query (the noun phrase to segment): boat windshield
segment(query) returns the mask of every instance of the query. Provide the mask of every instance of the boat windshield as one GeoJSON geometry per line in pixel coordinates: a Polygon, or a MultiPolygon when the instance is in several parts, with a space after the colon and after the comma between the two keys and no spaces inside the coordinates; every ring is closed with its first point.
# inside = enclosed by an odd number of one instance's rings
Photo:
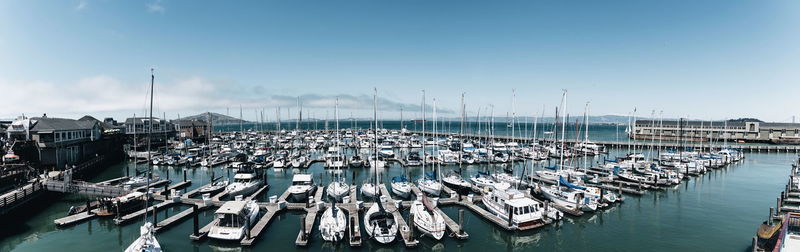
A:
{"type": "Polygon", "coordinates": [[[241,227],[245,224],[242,217],[238,215],[228,214],[218,214],[219,223],[218,226],[223,227],[227,227],[236,228],[241,227]]]}

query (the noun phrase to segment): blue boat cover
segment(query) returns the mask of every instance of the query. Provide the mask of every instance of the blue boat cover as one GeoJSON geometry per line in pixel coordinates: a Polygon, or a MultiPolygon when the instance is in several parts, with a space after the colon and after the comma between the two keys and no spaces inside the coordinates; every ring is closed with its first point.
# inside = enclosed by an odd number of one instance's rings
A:
{"type": "Polygon", "coordinates": [[[426,178],[432,179],[436,179],[436,174],[434,173],[425,173],[426,178]]]}
{"type": "Polygon", "coordinates": [[[564,177],[560,176],[559,177],[559,183],[564,186],[566,186],[573,189],[577,189],[581,190],[586,189],[586,187],[575,185],[568,182],[564,177]]]}
{"type": "Polygon", "coordinates": [[[392,180],[394,182],[405,182],[408,180],[403,176],[399,176],[401,177],[393,177],[392,180]]]}
{"type": "Polygon", "coordinates": [[[557,167],[555,166],[544,166],[544,168],[552,170],[557,170],[557,167]]]}

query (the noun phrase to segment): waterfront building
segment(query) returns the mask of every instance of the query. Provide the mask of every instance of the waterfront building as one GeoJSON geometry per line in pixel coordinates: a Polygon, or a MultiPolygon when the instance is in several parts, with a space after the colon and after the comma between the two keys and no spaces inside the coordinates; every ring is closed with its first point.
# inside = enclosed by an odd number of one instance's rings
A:
{"type": "Polygon", "coordinates": [[[152,120],[148,117],[136,117],[132,118],[127,118],[124,124],[125,133],[128,137],[128,138],[132,144],[134,135],[137,139],[136,141],[140,147],[147,145],[147,134],[150,126],[152,123],[151,145],[156,146],[163,146],[170,140],[176,136],[177,129],[175,125],[167,120],[163,120],[159,118],[153,117],[152,120]]]}
{"type": "Polygon", "coordinates": [[[787,123],[765,122],[755,119],[740,119],[724,121],[710,121],[688,120],[679,119],[681,120],[636,120],[632,131],[629,131],[629,137],[642,140],[659,139],[669,141],[703,141],[716,140],[720,142],[724,141],[743,142],[754,142],[784,144],[800,144],[800,123],[787,123]]]}
{"type": "Polygon", "coordinates": [[[209,125],[205,121],[199,120],[173,120],[172,123],[177,126],[179,130],[178,133],[180,138],[187,139],[191,139],[197,141],[204,140],[206,136],[210,134],[210,129],[209,125]]]}
{"type": "Polygon", "coordinates": [[[11,123],[6,130],[6,137],[12,145],[11,149],[24,160],[48,167],[53,166],[57,168],[80,163],[96,156],[102,152],[102,146],[98,142],[102,136],[102,127],[98,121],[89,119],[79,120],[60,118],[51,118],[45,116],[32,118],[20,117],[11,123]]]}

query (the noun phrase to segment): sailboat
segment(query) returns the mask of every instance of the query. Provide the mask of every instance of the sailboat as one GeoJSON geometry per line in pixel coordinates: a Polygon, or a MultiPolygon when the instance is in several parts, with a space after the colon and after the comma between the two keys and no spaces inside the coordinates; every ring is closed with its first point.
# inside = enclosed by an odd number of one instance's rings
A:
{"type": "MultiPolygon", "coordinates": [[[[374,189],[375,203],[365,212],[363,221],[368,235],[380,243],[385,244],[393,242],[396,237],[398,229],[398,226],[392,214],[385,210],[383,206],[383,200],[381,196],[380,190],[378,190],[378,173],[377,171],[378,167],[373,166],[375,174],[375,182],[372,186],[374,189]]],[[[375,88],[374,102],[375,134],[375,142],[376,148],[378,139],[377,136],[377,90],[375,88]]],[[[362,194],[364,191],[364,186],[362,186],[362,194]]],[[[378,154],[376,150],[375,154],[377,158],[378,154]]]]}
{"type": "MultiPolygon", "coordinates": [[[[126,248],[125,252],[158,252],[162,251],[161,246],[155,236],[155,232],[153,223],[147,221],[147,212],[146,210],[144,215],[145,223],[140,228],[140,236],[126,248]]],[[[152,67],[151,70],[151,79],[150,102],[150,118],[152,122],[153,93],[154,87],[154,75],[152,67]]],[[[147,148],[149,160],[151,158],[150,151],[151,143],[152,125],[151,123],[148,132],[148,143],[147,148]]],[[[147,188],[148,186],[147,196],[149,199],[149,174],[152,168],[148,167],[148,179],[147,188]]],[[[147,209],[147,201],[145,201],[144,209],[147,209]]],[[[148,162],[149,165],[151,162],[148,162]]]]}
{"type": "MultiPolygon", "coordinates": [[[[361,194],[366,197],[372,198],[376,198],[378,194],[378,177],[377,170],[379,167],[375,165],[371,165],[371,167],[375,168],[375,180],[373,184],[368,181],[364,181],[366,182],[361,186],[361,194]]],[[[373,109],[374,115],[375,125],[377,125],[377,92],[376,90],[373,98],[374,100],[374,105],[373,109]]],[[[377,133],[377,128],[375,128],[375,145],[376,147],[378,142],[377,133]]],[[[374,157],[369,158],[372,159],[378,160],[378,153],[376,150],[374,153],[374,157]]]]}
{"type": "Polygon", "coordinates": [[[410,214],[413,215],[415,227],[425,235],[433,238],[436,240],[441,240],[445,233],[446,225],[443,216],[438,212],[434,210],[435,206],[433,206],[427,197],[423,194],[419,194],[416,200],[412,204],[410,208],[410,214]]]}
{"type": "MultiPolygon", "coordinates": [[[[436,196],[440,195],[442,187],[442,184],[436,180],[438,176],[435,172],[429,173],[425,173],[425,166],[423,161],[422,173],[423,171],[422,177],[416,182],[420,189],[426,193],[436,196]]],[[[423,89],[422,116],[423,114],[423,139],[424,137],[424,125],[425,109],[424,111],[425,103],[425,94],[423,89]]],[[[434,132],[436,132],[436,101],[434,98],[434,103],[433,124],[434,132]]],[[[434,152],[439,148],[436,144],[434,147],[434,152]]],[[[436,163],[433,163],[434,169],[436,171],[436,163]]],[[[393,184],[393,191],[395,186],[393,184]]]]}
{"type": "MultiPolygon", "coordinates": [[[[342,163],[340,162],[334,162],[336,170],[335,175],[334,181],[328,185],[327,190],[327,195],[336,201],[341,201],[344,196],[348,195],[350,191],[350,187],[345,181],[344,177],[342,177],[341,169],[342,163]]],[[[338,157],[340,161],[343,160],[343,155],[341,155],[339,145],[339,136],[338,107],[338,96],[335,105],[336,134],[335,145],[336,154],[334,152],[334,156],[338,157]]]]}
{"type": "Polygon", "coordinates": [[[336,206],[336,202],[333,201],[331,207],[325,210],[320,220],[319,229],[322,236],[325,241],[337,242],[343,239],[347,228],[347,219],[345,215],[342,211],[340,207],[336,206]]]}

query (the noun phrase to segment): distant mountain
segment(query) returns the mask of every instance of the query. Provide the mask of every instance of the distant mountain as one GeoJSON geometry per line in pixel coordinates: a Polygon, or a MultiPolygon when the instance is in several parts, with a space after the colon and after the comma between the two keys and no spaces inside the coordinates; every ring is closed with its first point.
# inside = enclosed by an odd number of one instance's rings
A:
{"type": "Polygon", "coordinates": [[[216,125],[237,124],[242,123],[249,123],[249,121],[244,120],[212,112],[210,113],[203,113],[196,115],[180,118],[183,120],[192,120],[207,121],[209,117],[210,117],[213,124],[216,125]]]}

